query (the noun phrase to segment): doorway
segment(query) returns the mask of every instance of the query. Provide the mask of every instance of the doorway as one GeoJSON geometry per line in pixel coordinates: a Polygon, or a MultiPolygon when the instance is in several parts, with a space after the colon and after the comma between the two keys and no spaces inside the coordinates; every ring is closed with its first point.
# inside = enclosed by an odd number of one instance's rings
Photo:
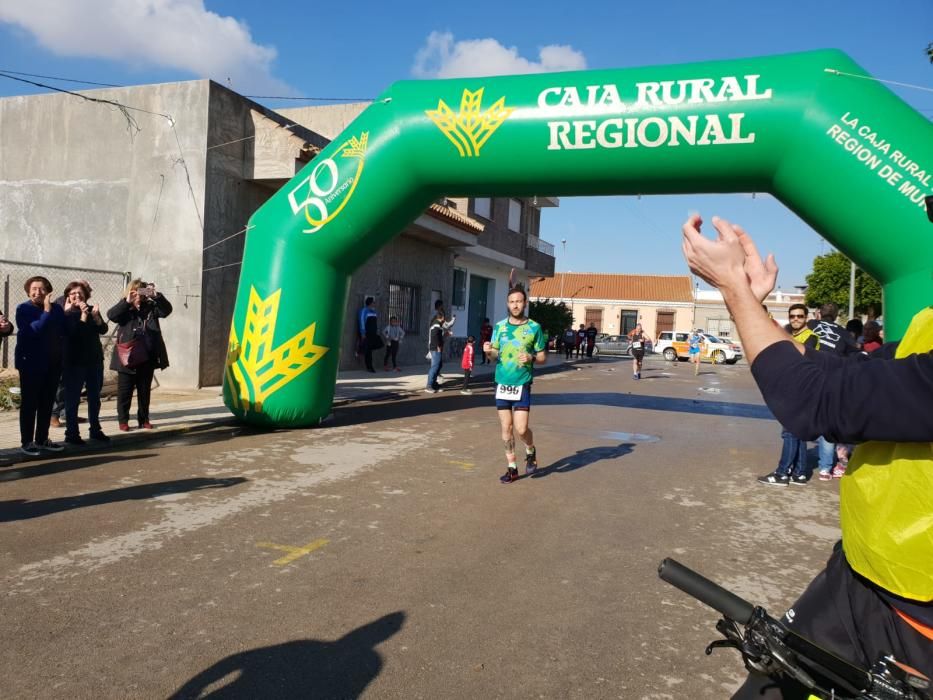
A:
{"type": "Polygon", "coordinates": [[[675,312],[671,311],[658,311],[656,319],[656,334],[659,338],[661,332],[669,331],[673,331],[674,327],[674,322],[675,312]]]}
{"type": "Polygon", "coordinates": [[[467,335],[472,335],[476,338],[480,338],[480,328],[485,318],[489,316],[487,309],[491,279],[471,274],[469,288],[468,304],[467,335]]]}

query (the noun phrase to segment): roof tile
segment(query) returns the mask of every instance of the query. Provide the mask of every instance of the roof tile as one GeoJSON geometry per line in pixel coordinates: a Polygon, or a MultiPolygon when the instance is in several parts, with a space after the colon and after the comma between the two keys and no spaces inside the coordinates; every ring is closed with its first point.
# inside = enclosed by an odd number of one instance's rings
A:
{"type": "Polygon", "coordinates": [[[529,293],[531,297],[565,298],[593,299],[662,302],[693,302],[691,279],[689,275],[648,275],[593,273],[557,273],[554,277],[533,281],[529,293]]]}

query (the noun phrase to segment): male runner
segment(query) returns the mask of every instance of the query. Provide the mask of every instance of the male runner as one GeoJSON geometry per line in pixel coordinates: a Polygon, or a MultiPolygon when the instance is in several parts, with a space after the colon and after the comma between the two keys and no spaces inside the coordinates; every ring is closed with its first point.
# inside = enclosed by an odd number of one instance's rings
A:
{"type": "Polygon", "coordinates": [[[540,325],[526,317],[527,294],[522,286],[514,286],[507,296],[508,318],[497,323],[491,341],[484,343],[483,350],[491,360],[497,360],[495,373],[496,391],[496,407],[500,422],[508,466],[506,473],[499,480],[506,485],[519,478],[515,452],[514,428],[525,447],[525,473],[531,475],[538,469],[532,431],[529,427],[529,417],[534,363],[543,364],[546,360],[546,338],[540,325]]]}

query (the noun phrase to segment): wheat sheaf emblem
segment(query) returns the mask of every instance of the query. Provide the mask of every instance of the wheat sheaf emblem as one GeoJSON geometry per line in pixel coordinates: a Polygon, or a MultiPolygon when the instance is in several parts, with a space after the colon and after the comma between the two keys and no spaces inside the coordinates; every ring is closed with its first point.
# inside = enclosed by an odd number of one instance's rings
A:
{"type": "Polygon", "coordinates": [[[464,89],[462,94],[459,112],[456,113],[441,99],[436,110],[426,110],[427,115],[456,147],[461,157],[471,157],[478,156],[482,147],[499,127],[513,112],[515,108],[505,106],[505,97],[501,97],[490,107],[485,112],[481,112],[484,88],[480,88],[474,92],[464,89]]]}
{"type": "Polygon", "coordinates": [[[238,340],[235,323],[231,327],[225,379],[228,384],[235,408],[246,411],[261,412],[265,400],[315,364],[330,348],[314,344],[315,327],[313,323],[277,347],[273,345],[281,288],[263,300],[252,285],[244,324],[242,340],[238,340]]]}

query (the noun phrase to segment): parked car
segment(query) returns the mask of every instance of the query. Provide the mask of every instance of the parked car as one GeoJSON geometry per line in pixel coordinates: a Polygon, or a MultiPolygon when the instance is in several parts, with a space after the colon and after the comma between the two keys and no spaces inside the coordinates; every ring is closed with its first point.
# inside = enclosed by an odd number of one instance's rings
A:
{"type": "Polygon", "coordinates": [[[630,355],[631,342],[627,336],[621,335],[609,335],[603,334],[597,337],[594,349],[594,357],[601,355],[630,355]]]}
{"type": "MultiPolygon", "coordinates": [[[[701,337],[701,360],[707,359],[717,364],[735,364],[742,356],[742,347],[735,343],[726,341],[712,335],[703,333],[701,337]]],[[[662,354],[667,361],[684,360],[688,359],[688,351],[690,332],[666,331],[661,333],[654,349],[656,353],[662,354]]]]}

